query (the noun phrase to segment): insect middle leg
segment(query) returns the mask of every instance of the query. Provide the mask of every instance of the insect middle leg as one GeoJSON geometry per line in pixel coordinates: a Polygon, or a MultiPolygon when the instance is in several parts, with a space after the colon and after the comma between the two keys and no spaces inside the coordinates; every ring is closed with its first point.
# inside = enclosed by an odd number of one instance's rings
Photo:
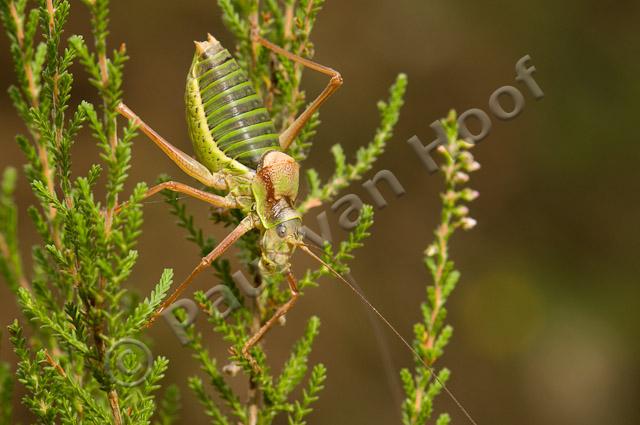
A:
{"type": "Polygon", "coordinates": [[[251,348],[255,346],[273,326],[277,320],[286,314],[293,306],[296,302],[299,296],[299,291],[296,279],[290,271],[287,275],[287,279],[291,294],[291,298],[286,303],[279,307],[272,317],[244,344],[241,354],[244,358],[248,360],[254,370],[259,372],[259,368],[255,360],[250,353],[251,348]]]}
{"type": "MultiPolygon", "coordinates": [[[[148,198],[164,190],[168,190],[186,195],[205,202],[215,207],[223,209],[230,209],[239,207],[238,203],[232,199],[216,195],[190,186],[176,181],[167,181],[151,187],[145,194],[143,198],[144,199],[148,198]]],[[[126,204],[120,204],[116,210],[118,213],[126,204]]]]}
{"type": "Polygon", "coordinates": [[[326,87],[298,118],[286,129],[281,134],[279,138],[280,145],[283,150],[287,149],[313,115],[327,99],[341,87],[343,83],[343,79],[340,73],[333,69],[297,55],[282,48],[261,37],[258,32],[257,28],[252,29],[252,36],[253,40],[272,51],[306,67],[332,77],[326,87]]]}
{"type": "Polygon", "coordinates": [[[205,166],[167,141],[148,125],[128,107],[124,103],[120,103],[117,108],[119,113],[136,124],[145,134],[151,140],[181,169],[187,174],[209,187],[215,188],[221,190],[229,190],[228,184],[222,173],[213,173],[205,166]]]}
{"type": "Polygon", "coordinates": [[[164,190],[169,190],[174,192],[181,193],[200,200],[219,208],[231,209],[239,207],[238,203],[231,199],[213,194],[190,186],[176,181],[167,181],[152,187],[146,192],[144,198],[147,198],[156,194],[164,190]]]}

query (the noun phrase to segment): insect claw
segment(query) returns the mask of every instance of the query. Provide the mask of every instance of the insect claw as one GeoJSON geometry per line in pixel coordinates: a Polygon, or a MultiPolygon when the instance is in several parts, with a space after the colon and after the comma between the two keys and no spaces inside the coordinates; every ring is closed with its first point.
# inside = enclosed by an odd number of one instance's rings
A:
{"type": "Polygon", "coordinates": [[[154,318],[150,318],[142,327],[142,329],[149,329],[151,327],[155,320],[154,318]]]}
{"type": "Polygon", "coordinates": [[[148,320],[143,326],[142,329],[147,329],[151,327],[155,322],[160,315],[164,312],[164,308],[160,306],[160,308],[156,310],[148,320]]]}
{"type": "Polygon", "coordinates": [[[254,374],[261,374],[262,370],[252,355],[248,351],[244,349],[239,353],[235,347],[230,347],[228,351],[231,355],[244,358],[250,365],[253,370],[254,374]]]}
{"type": "Polygon", "coordinates": [[[247,352],[248,353],[243,353],[243,357],[250,363],[251,367],[253,370],[254,374],[258,375],[262,373],[262,370],[254,358],[247,352]]]}

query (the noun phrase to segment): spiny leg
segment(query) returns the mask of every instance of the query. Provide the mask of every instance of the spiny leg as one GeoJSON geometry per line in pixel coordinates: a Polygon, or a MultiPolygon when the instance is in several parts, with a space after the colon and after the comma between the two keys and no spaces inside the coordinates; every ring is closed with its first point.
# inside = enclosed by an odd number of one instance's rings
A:
{"type": "Polygon", "coordinates": [[[175,192],[184,194],[208,203],[216,207],[226,209],[237,208],[240,206],[234,200],[207,192],[176,181],[167,181],[154,186],[147,191],[144,197],[145,198],[152,196],[164,190],[169,190],[175,192]]]}
{"type": "Polygon", "coordinates": [[[244,358],[248,360],[252,367],[257,372],[259,372],[259,368],[255,360],[250,353],[251,348],[255,346],[271,328],[275,324],[278,319],[288,313],[289,310],[293,307],[299,296],[299,291],[296,279],[290,271],[287,275],[287,279],[291,294],[291,298],[286,303],[279,307],[275,313],[243,346],[241,354],[244,358]]]}
{"type": "Polygon", "coordinates": [[[270,50],[306,67],[322,73],[331,77],[329,83],[320,94],[307,108],[286,130],[281,133],[279,140],[281,148],[285,151],[297,136],[309,120],[325,101],[342,86],[343,82],[342,76],[338,71],[297,55],[282,48],[261,37],[255,27],[252,32],[252,37],[254,41],[262,45],[270,50]]]}
{"type": "Polygon", "coordinates": [[[192,282],[197,275],[210,266],[211,263],[222,254],[242,236],[250,230],[254,228],[256,219],[251,214],[242,220],[239,225],[220,242],[207,256],[203,257],[201,261],[190,274],[162,304],[150,319],[146,326],[149,327],[162,313],[166,308],[176,301],[179,296],[192,282]]]}
{"type": "MultiPolygon", "coordinates": [[[[175,192],[184,194],[200,200],[219,208],[226,209],[237,208],[238,204],[233,200],[204,191],[179,182],[171,181],[167,181],[154,186],[147,191],[144,196],[143,199],[150,197],[164,190],[169,190],[175,192]]],[[[118,212],[127,204],[125,203],[119,205],[115,212],[118,212]]]]}
{"type": "Polygon", "coordinates": [[[145,134],[151,140],[180,168],[187,174],[209,187],[211,187],[222,190],[228,190],[228,185],[222,174],[217,173],[213,173],[205,166],[167,141],[148,125],[128,107],[124,103],[120,103],[117,108],[119,113],[136,124],[145,134]]]}

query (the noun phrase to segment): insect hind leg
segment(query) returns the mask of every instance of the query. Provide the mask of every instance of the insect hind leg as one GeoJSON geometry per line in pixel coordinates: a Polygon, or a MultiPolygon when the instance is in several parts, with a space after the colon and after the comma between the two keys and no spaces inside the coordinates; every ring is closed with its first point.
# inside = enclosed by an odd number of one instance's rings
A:
{"type": "Polygon", "coordinates": [[[343,78],[339,72],[331,68],[302,57],[286,50],[283,48],[274,44],[260,36],[256,27],[252,31],[252,39],[256,42],[268,49],[287,58],[308,68],[324,74],[331,77],[329,82],[322,92],[318,96],[289,127],[282,132],[279,139],[280,145],[283,150],[287,149],[295,139],[306,124],[325,101],[339,89],[343,83],[343,78]]]}
{"type": "Polygon", "coordinates": [[[219,173],[213,173],[204,165],[170,143],[161,136],[128,107],[124,103],[120,103],[116,110],[123,116],[131,121],[140,128],[145,135],[152,141],[180,168],[187,174],[209,187],[215,188],[221,190],[229,190],[228,184],[223,174],[219,173]]]}

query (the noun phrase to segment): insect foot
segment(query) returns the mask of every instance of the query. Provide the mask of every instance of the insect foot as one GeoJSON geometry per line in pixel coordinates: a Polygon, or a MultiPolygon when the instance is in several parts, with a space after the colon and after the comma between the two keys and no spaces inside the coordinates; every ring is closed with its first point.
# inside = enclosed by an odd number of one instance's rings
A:
{"type": "Polygon", "coordinates": [[[258,375],[262,373],[262,370],[253,356],[249,352],[247,348],[242,348],[240,355],[235,347],[229,347],[229,351],[231,355],[241,357],[245,359],[249,363],[252,370],[253,370],[254,374],[258,375]]]}

